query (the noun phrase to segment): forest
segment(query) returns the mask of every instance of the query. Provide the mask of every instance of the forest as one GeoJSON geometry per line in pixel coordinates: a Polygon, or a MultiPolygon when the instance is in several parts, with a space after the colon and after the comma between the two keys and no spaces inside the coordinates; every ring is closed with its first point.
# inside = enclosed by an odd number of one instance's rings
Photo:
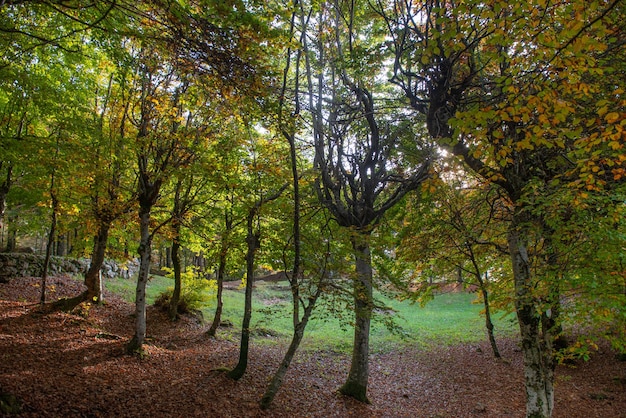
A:
{"type": "MultiPolygon", "coordinates": [[[[194,303],[211,298],[214,308],[202,332],[204,346],[232,344],[224,335],[227,284],[239,288],[243,306],[235,337],[237,358],[197,384],[241,391],[251,371],[263,366],[259,395],[236,413],[209,409],[211,389],[203,388],[204,409],[184,411],[194,416],[271,416],[276,398],[281,406],[275,416],[291,416],[280,391],[294,391],[293,373],[306,375],[313,363],[329,361],[324,351],[299,350],[313,321],[322,316],[341,319],[351,336],[344,372],[334,388],[319,382],[318,390],[338,394],[323,401],[344,412],[310,412],[312,416],[405,416],[399,410],[376,409],[382,369],[392,366],[404,349],[420,358],[420,346],[407,344],[383,360],[372,348],[372,328],[381,324],[400,333],[392,301],[406,301],[419,310],[450,290],[475,294],[482,318],[485,355],[496,359],[520,353],[513,365],[521,380],[510,390],[522,399],[507,416],[545,417],[573,415],[561,393],[563,367],[599,357],[626,358],[626,4],[618,0],[530,0],[525,2],[462,0],[287,0],[149,0],[31,1],[0,1],[0,248],[17,259],[37,255],[38,272],[9,278],[6,263],[0,275],[0,339],[4,354],[38,358],[9,349],[14,330],[71,340],[90,333],[77,317],[124,328],[95,334],[117,348],[82,348],[84,358],[123,358],[116,372],[132,388],[152,366],[159,370],[156,329],[173,338],[182,329],[193,329],[194,303]],[[265,278],[285,283],[291,329],[268,367],[256,351],[253,316],[273,314],[252,308],[265,278]],[[132,311],[112,321],[122,303],[105,291],[108,279],[121,275],[133,285],[132,311]],[[83,261],[84,271],[65,279],[53,266],[58,257],[83,261]],[[515,323],[513,334],[498,344],[493,324],[506,315],[515,323]],[[154,302],[148,289],[163,275],[173,284],[154,302]]],[[[465,412],[425,413],[421,416],[504,416],[481,402],[469,403],[465,412]]],[[[13,395],[4,393],[13,372],[3,367],[0,376],[2,413],[18,413],[13,395]]],[[[83,416],[144,415],[134,409],[56,412],[83,416]]],[[[195,367],[205,358],[193,349],[175,359],[179,370],[195,367]]],[[[625,362],[618,363],[614,384],[626,384],[625,362]]],[[[193,374],[173,381],[191,391],[193,374]]],[[[183,409],[174,406],[155,414],[172,417],[183,409]]],[[[620,416],[617,408],[596,416],[620,416]]]]}

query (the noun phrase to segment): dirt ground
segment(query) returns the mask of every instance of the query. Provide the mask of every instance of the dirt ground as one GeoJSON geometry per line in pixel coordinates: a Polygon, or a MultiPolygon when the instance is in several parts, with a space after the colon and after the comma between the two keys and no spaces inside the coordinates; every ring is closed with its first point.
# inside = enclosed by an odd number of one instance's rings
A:
{"type": "MultiPolygon", "coordinates": [[[[282,344],[252,344],[248,371],[240,381],[232,381],[221,371],[237,364],[239,342],[225,338],[212,339],[204,337],[205,327],[192,318],[184,318],[174,324],[169,323],[164,314],[149,308],[147,356],[142,359],[124,354],[124,346],[133,333],[133,306],[108,294],[106,306],[93,306],[80,312],[40,314],[37,307],[39,279],[23,278],[0,285],[0,390],[11,403],[14,399],[21,404],[22,417],[368,417],[523,417],[525,404],[520,352],[516,340],[499,341],[503,360],[493,360],[487,343],[469,344],[425,350],[413,349],[372,355],[370,364],[369,405],[361,404],[338,394],[336,390],[346,377],[350,360],[347,354],[335,352],[302,352],[298,353],[270,410],[260,411],[258,402],[286,347],[282,344]]],[[[557,369],[555,417],[626,417],[626,362],[621,362],[606,348],[602,348],[588,361],[557,369]]],[[[49,280],[51,300],[76,294],[82,289],[80,284],[68,278],[56,277],[49,280]]]]}

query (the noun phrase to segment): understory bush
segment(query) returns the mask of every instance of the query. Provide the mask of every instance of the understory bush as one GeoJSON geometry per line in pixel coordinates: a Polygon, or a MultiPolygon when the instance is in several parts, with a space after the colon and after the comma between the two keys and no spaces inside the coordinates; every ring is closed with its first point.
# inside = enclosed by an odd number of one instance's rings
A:
{"type": "MultiPolygon", "coordinates": [[[[216,280],[209,280],[199,273],[193,268],[181,273],[181,293],[178,305],[178,312],[182,314],[187,314],[197,312],[203,307],[203,305],[211,300],[215,297],[217,288],[216,280]]],[[[166,291],[160,293],[155,300],[154,305],[163,309],[168,310],[174,289],[173,285],[172,287],[168,287],[166,291]]],[[[166,267],[167,277],[173,278],[173,270],[166,267]]]]}

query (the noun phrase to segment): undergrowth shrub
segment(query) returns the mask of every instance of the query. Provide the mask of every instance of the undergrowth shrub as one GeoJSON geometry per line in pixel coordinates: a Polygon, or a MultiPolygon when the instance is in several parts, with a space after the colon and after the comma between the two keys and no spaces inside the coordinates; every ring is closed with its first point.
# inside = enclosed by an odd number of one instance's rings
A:
{"type": "MultiPolygon", "coordinates": [[[[196,312],[200,310],[204,304],[210,301],[216,296],[217,286],[216,280],[208,280],[197,272],[196,268],[191,268],[186,271],[181,273],[181,294],[178,306],[178,312],[182,314],[187,314],[196,312]]],[[[174,290],[174,286],[166,288],[167,290],[159,294],[154,303],[155,306],[165,310],[169,308],[170,301],[174,290]]],[[[169,268],[163,268],[167,273],[166,277],[173,278],[173,270],[169,268]]]]}

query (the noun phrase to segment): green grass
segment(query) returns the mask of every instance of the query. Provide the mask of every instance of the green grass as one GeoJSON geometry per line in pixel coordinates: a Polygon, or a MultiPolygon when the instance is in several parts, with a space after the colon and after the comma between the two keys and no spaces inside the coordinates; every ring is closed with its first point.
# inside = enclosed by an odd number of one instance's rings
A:
{"type": "MultiPolygon", "coordinates": [[[[475,302],[475,294],[459,293],[437,295],[432,301],[422,307],[409,301],[400,301],[377,294],[377,300],[393,310],[376,313],[372,322],[371,335],[371,350],[377,352],[401,348],[407,344],[429,346],[484,341],[486,337],[484,316],[480,315],[483,305],[475,302]],[[384,321],[392,321],[394,332],[385,327],[384,321]]],[[[292,334],[291,295],[287,284],[258,282],[254,288],[252,327],[253,335],[273,338],[255,338],[255,343],[268,344],[281,344],[290,339],[292,334]]],[[[351,350],[353,331],[350,323],[353,317],[351,312],[343,312],[340,319],[328,309],[330,302],[319,304],[305,331],[305,338],[302,344],[304,349],[346,352],[351,350]]],[[[237,339],[240,332],[244,306],[244,289],[225,289],[223,295],[224,308],[222,318],[233,323],[233,328],[221,331],[224,338],[237,339]]],[[[134,301],[136,281],[132,279],[115,279],[106,281],[107,289],[120,295],[129,302],[134,301]]],[[[173,286],[173,280],[155,275],[149,282],[147,288],[147,301],[151,304],[160,293],[173,286]]],[[[503,318],[501,314],[495,314],[494,318],[496,338],[515,334],[515,327],[510,316],[503,318]]],[[[210,322],[214,316],[215,300],[210,300],[202,309],[205,320],[210,322]]]]}
{"type": "MultiPolygon", "coordinates": [[[[121,296],[125,300],[134,304],[137,284],[136,278],[125,279],[121,278],[116,278],[114,279],[107,279],[103,281],[106,289],[121,296]]],[[[153,304],[157,296],[168,289],[168,287],[173,287],[174,284],[173,279],[161,276],[155,276],[151,275],[146,287],[146,299],[148,304],[153,304]]]]}
{"type": "MultiPolygon", "coordinates": [[[[377,294],[377,299],[393,310],[375,313],[370,334],[371,349],[376,352],[381,352],[400,348],[407,344],[424,346],[439,345],[450,345],[465,342],[478,342],[486,339],[486,333],[484,316],[479,315],[483,305],[474,303],[476,295],[463,293],[440,294],[423,307],[408,301],[399,301],[377,294]],[[391,331],[384,322],[391,322],[391,331]]],[[[353,317],[351,313],[344,313],[342,320],[330,315],[321,305],[307,326],[303,344],[305,348],[347,351],[352,347],[353,330],[350,323],[353,317]]],[[[494,317],[496,337],[511,335],[516,331],[510,318],[501,318],[501,314],[494,317]]],[[[290,335],[290,311],[279,317],[273,317],[268,322],[275,326],[285,330],[290,335]]]]}

